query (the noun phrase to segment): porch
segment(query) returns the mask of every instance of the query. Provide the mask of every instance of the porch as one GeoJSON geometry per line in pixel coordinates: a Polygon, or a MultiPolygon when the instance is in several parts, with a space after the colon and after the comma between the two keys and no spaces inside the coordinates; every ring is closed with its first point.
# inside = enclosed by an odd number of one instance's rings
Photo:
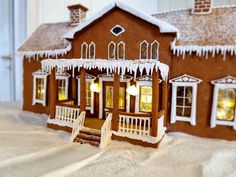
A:
{"type": "MultiPolygon", "coordinates": [[[[102,147],[104,147],[109,143],[111,138],[115,139],[128,141],[134,144],[140,144],[146,146],[156,147],[164,135],[165,131],[165,116],[167,108],[167,83],[166,81],[168,73],[168,67],[158,61],[140,61],[142,60],[127,62],[122,60],[123,64],[119,60],[119,65],[113,65],[116,60],[112,61],[99,61],[104,63],[102,69],[106,69],[108,73],[113,73],[112,109],[105,111],[107,111],[105,120],[86,117],[86,70],[92,69],[101,66],[94,60],[89,60],[81,59],[74,61],[72,66],[67,65],[72,61],[68,59],[69,60],[47,60],[42,64],[44,69],[50,72],[50,82],[51,88],[50,92],[51,96],[50,109],[50,117],[48,120],[48,126],[52,128],[61,129],[67,129],[67,131],[72,131],[71,140],[73,142],[88,143],[102,147]],[[151,89],[152,93],[151,102],[151,113],[135,112],[131,112],[128,108],[124,111],[120,110],[119,99],[119,89],[121,85],[121,80],[125,75],[128,67],[130,72],[134,72],[134,78],[136,78],[137,69],[142,70],[141,74],[145,68],[147,73],[150,73],[152,86],[151,89]],[[80,84],[79,91],[79,100],[72,99],[72,100],[57,101],[57,83],[55,78],[56,72],[56,67],[59,72],[70,69],[74,73],[75,68],[80,71],[79,80],[80,84]],[[160,88],[160,76],[163,79],[160,88]],[[132,65],[136,65],[134,70],[130,69],[135,67],[132,65]],[[76,103],[80,102],[79,107],[76,103]],[[48,61],[53,61],[53,64],[48,61]],[[112,70],[110,67],[112,63],[112,70]]],[[[73,86],[72,84],[72,89],[76,90],[73,86]]],[[[99,103],[99,108],[102,106],[99,103]]],[[[72,79],[74,79],[74,74],[72,79]]]]}

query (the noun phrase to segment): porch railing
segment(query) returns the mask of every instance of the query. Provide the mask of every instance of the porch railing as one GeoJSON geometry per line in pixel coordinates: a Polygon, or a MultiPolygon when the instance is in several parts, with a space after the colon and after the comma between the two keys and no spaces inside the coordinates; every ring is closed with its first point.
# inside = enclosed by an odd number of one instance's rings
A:
{"type": "Polygon", "coordinates": [[[57,102],[57,105],[62,105],[60,106],[67,105],[74,105],[74,100],[70,99],[66,99],[68,100],[62,100],[57,102]]]}
{"type": "Polygon", "coordinates": [[[103,125],[101,131],[101,137],[100,148],[104,148],[105,147],[110,143],[112,134],[111,128],[112,114],[113,113],[109,113],[106,119],[106,120],[103,125]]]}
{"type": "Polygon", "coordinates": [[[73,142],[73,141],[77,135],[78,135],[80,131],[84,126],[85,117],[86,113],[84,110],[75,121],[74,119],[73,129],[72,130],[70,141],[73,142]]]}
{"type": "Polygon", "coordinates": [[[120,112],[119,117],[119,125],[118,130],[119,132],[132,134],[139,135],[150,136],[151,122],[151,115],[149,114],[140,114],[126,113],[120,112]]]}
{"type": "Polygon", "coordinates": [[[71,105],[67,105],[59,106],[60,105],[56,106],[56,112],[55,119],[62,122],[72,123],[73,125],[74,120],[78,118],[79,116],[80,110],[78,106],[71,105]]]}

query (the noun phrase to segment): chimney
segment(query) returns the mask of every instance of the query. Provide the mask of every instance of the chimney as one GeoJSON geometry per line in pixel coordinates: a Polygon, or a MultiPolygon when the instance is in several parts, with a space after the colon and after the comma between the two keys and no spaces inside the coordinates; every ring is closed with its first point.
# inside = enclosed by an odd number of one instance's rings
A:
{"type": "Polygon", "coordinates": [[[77,4],[75,5],[68,6],[68,8],[70,12],[70,24],[72,25],[76,25],[86,18],[86,14],[88,10],[89,9],[84,6],[80,4],[77,4]]]}
{"type": "Polygon", "coordinates": [[[194,7],[192,11],[192,14],[207,14],[211,13],[212,3],[213,0],[194,0],[194,7]]]}

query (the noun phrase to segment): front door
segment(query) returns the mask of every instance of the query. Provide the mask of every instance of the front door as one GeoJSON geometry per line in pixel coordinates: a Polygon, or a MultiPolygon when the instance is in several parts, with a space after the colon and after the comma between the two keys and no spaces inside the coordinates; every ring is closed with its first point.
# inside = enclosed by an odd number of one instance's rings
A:
{"type": "MultiPolygon", "coordinates": [[[[113,104],[113,82],[104,82],[103,85],[103,106],[104,114],[103,114],[106,118],[106,113],[108,112],[112,112],[113,104]]],[[[120,84],[119,93],[119,110],[125,112],[126,110],[126,83],[121,82],[120,84]]]]}

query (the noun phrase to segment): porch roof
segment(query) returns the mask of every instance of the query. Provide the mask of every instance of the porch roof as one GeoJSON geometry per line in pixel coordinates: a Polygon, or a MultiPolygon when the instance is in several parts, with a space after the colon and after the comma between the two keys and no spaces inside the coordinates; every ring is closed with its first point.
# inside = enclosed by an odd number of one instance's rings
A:
{"type": "Polygon", "coordinates": [[[118,74],[124,76],[126,71],[132,73],[134,73],[134,78],[136,78],[137,71],[141,71],[140,72],[142,76],[143,71],[145,70],[148,75],[152,75],[154,69],[159,70],[162,78],[163,80],[167,80],[168,79],[169,67],[168,65],[164,64],[157,60],[151,60],[153,59],[145,60],[119,60],[97,59],[83,59],[79,58],[81,59],[48,59],[41,61],[43,70],[49,72],[54,68],[55,68],[60,72],[62,72],[68,69],[73,69],[73,70],[77,67],[79,71],[82,67],[89,70],[93,69],[106,70],[108,74],[109,73],[113,73],[114,71],[118,71],[118,74]]]}

